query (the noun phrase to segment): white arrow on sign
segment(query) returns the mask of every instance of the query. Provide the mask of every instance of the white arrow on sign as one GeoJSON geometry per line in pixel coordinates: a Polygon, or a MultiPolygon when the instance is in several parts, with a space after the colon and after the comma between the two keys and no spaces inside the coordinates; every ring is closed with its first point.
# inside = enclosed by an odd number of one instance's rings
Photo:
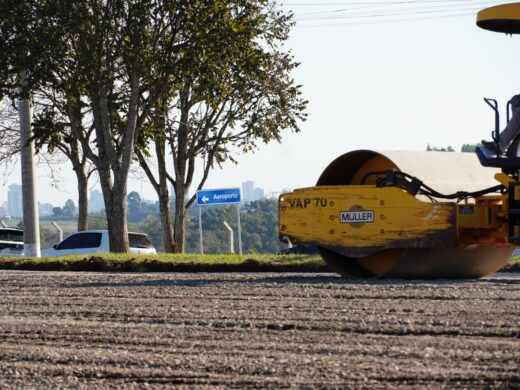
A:
{"type": "Polygon", "coordinates": [[[209,200],[209,198],[208,197],[204,195],[201,200],[202,200],[203,203],[207,203],[209,200]]]}

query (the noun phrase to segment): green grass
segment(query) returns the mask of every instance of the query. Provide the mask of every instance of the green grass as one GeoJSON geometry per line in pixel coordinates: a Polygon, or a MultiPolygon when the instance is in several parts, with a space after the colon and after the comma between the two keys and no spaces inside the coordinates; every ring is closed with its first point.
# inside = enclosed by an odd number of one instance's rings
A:
{"type": "Polygon", "coordinates": [[[316,255],[281,255],[259,254],[241,256],[232,254],[220,255],[175,254],[141,255],[100,253],[86,256],[73,255],[60,257],[34,258],[0,258],[0,269],[35,270],[60,270],[118,272],[234,272],[268,272],[325,272],[329,270],[320,257],[316,255]]]}
{"type": "Polygon", "coordinates": [[[520,256],[513,256],[506,265],[506,266],[503,267],[501,271],[506,272],[520,272],[520,256]]]}
{"type": "Polygon", "coordinates": [[[511,264],[520,264],[520,256],[514,256],[510,259],[509,264],[513,265],[511,264]]]}
{"type": "MultiPolygon", "coordinates": [[[[73,255],[61,257],[33,258],[0,258],[0,269],[21,270],[87,271],[112,272],[331,272],[318,255],[284,255],[262,254],[237,255],[231,254],[218,255],[176,254],[138,255],[101,253],[85,256],[73,255]]],[[[520,256],[515,256],[500,271],[504,272],[520,272],[520,256]]]]}

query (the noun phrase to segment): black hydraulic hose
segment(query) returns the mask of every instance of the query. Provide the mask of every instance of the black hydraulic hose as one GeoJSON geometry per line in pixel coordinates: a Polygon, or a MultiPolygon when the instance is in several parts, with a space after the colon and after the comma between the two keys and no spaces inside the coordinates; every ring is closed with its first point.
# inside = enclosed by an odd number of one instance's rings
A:
{"type": "Polygon", "coordinates": [[[400,187],[411,192],[415,195],[417,193],[431,197],[442,199],[460,199],[470,197],[479,197],[488,194],[498,192],[506,188],[501,184],[481,190],[472,192],[464,191],[458,191],[452,194],[443,194],[433,189],[417,178],[406,173],[396,170],[387,170],[385,171],[373,171],[369,172],[362,178],[361,182],[362,186],[370,176],[384,176],[376,180],[376,186],[382,187],[385,186],[393,186],[400,187]]]}
{"type": "Polygon", "coordinates": [[[438,192],[423,183],[422,187],[426,188],[428,191],[421,190],[425,195],[429,195],[437,198],[448,199],[458,199],[470,197],[479,197],[491,193],[498,192],[505,187],[501,184],[481,190],[472,192],[463,191],[459,191],[455,193],[446,195],[438,192]]]}

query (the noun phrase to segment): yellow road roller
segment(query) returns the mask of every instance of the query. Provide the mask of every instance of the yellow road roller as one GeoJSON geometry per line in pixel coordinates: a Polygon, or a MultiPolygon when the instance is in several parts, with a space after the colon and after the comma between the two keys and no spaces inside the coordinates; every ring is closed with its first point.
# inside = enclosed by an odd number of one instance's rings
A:
{"type": "MultiPolygon", "coordinates": [[[[438,278],[477,278],[493,273],[507,262],[520,241],[520,157],[502,154],[485,147],[477,147],[476,153],[385,151],[357,150],[342,155],[327,166],[314,187],[298,189],[279,197],[279,238],[285,242],[316,245],[321,256],[330,267],[346,277],[427,279],[438,278]]],[[[520,33],[520,2],[486,9],[478,13],[477,25],[485,29],[512,34],[520,33]]],[[[498,149],[500,130],[498,104],[494,99],[485,99],[495,112],[495,129],[493,137],[498,149]]]]}

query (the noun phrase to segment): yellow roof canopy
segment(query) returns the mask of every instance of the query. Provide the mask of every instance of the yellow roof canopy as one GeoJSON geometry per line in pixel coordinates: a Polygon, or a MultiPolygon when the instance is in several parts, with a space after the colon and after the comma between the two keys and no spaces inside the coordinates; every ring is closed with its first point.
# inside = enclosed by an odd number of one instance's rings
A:
{"type": "Polygon", "coordinates": [[[512,3],[510,4],[505,4],[484,9],[479,12],[477,16],[477,25],[482,28],[487,30],[509,34],[520,34],[520,3],[512,3]]]}

